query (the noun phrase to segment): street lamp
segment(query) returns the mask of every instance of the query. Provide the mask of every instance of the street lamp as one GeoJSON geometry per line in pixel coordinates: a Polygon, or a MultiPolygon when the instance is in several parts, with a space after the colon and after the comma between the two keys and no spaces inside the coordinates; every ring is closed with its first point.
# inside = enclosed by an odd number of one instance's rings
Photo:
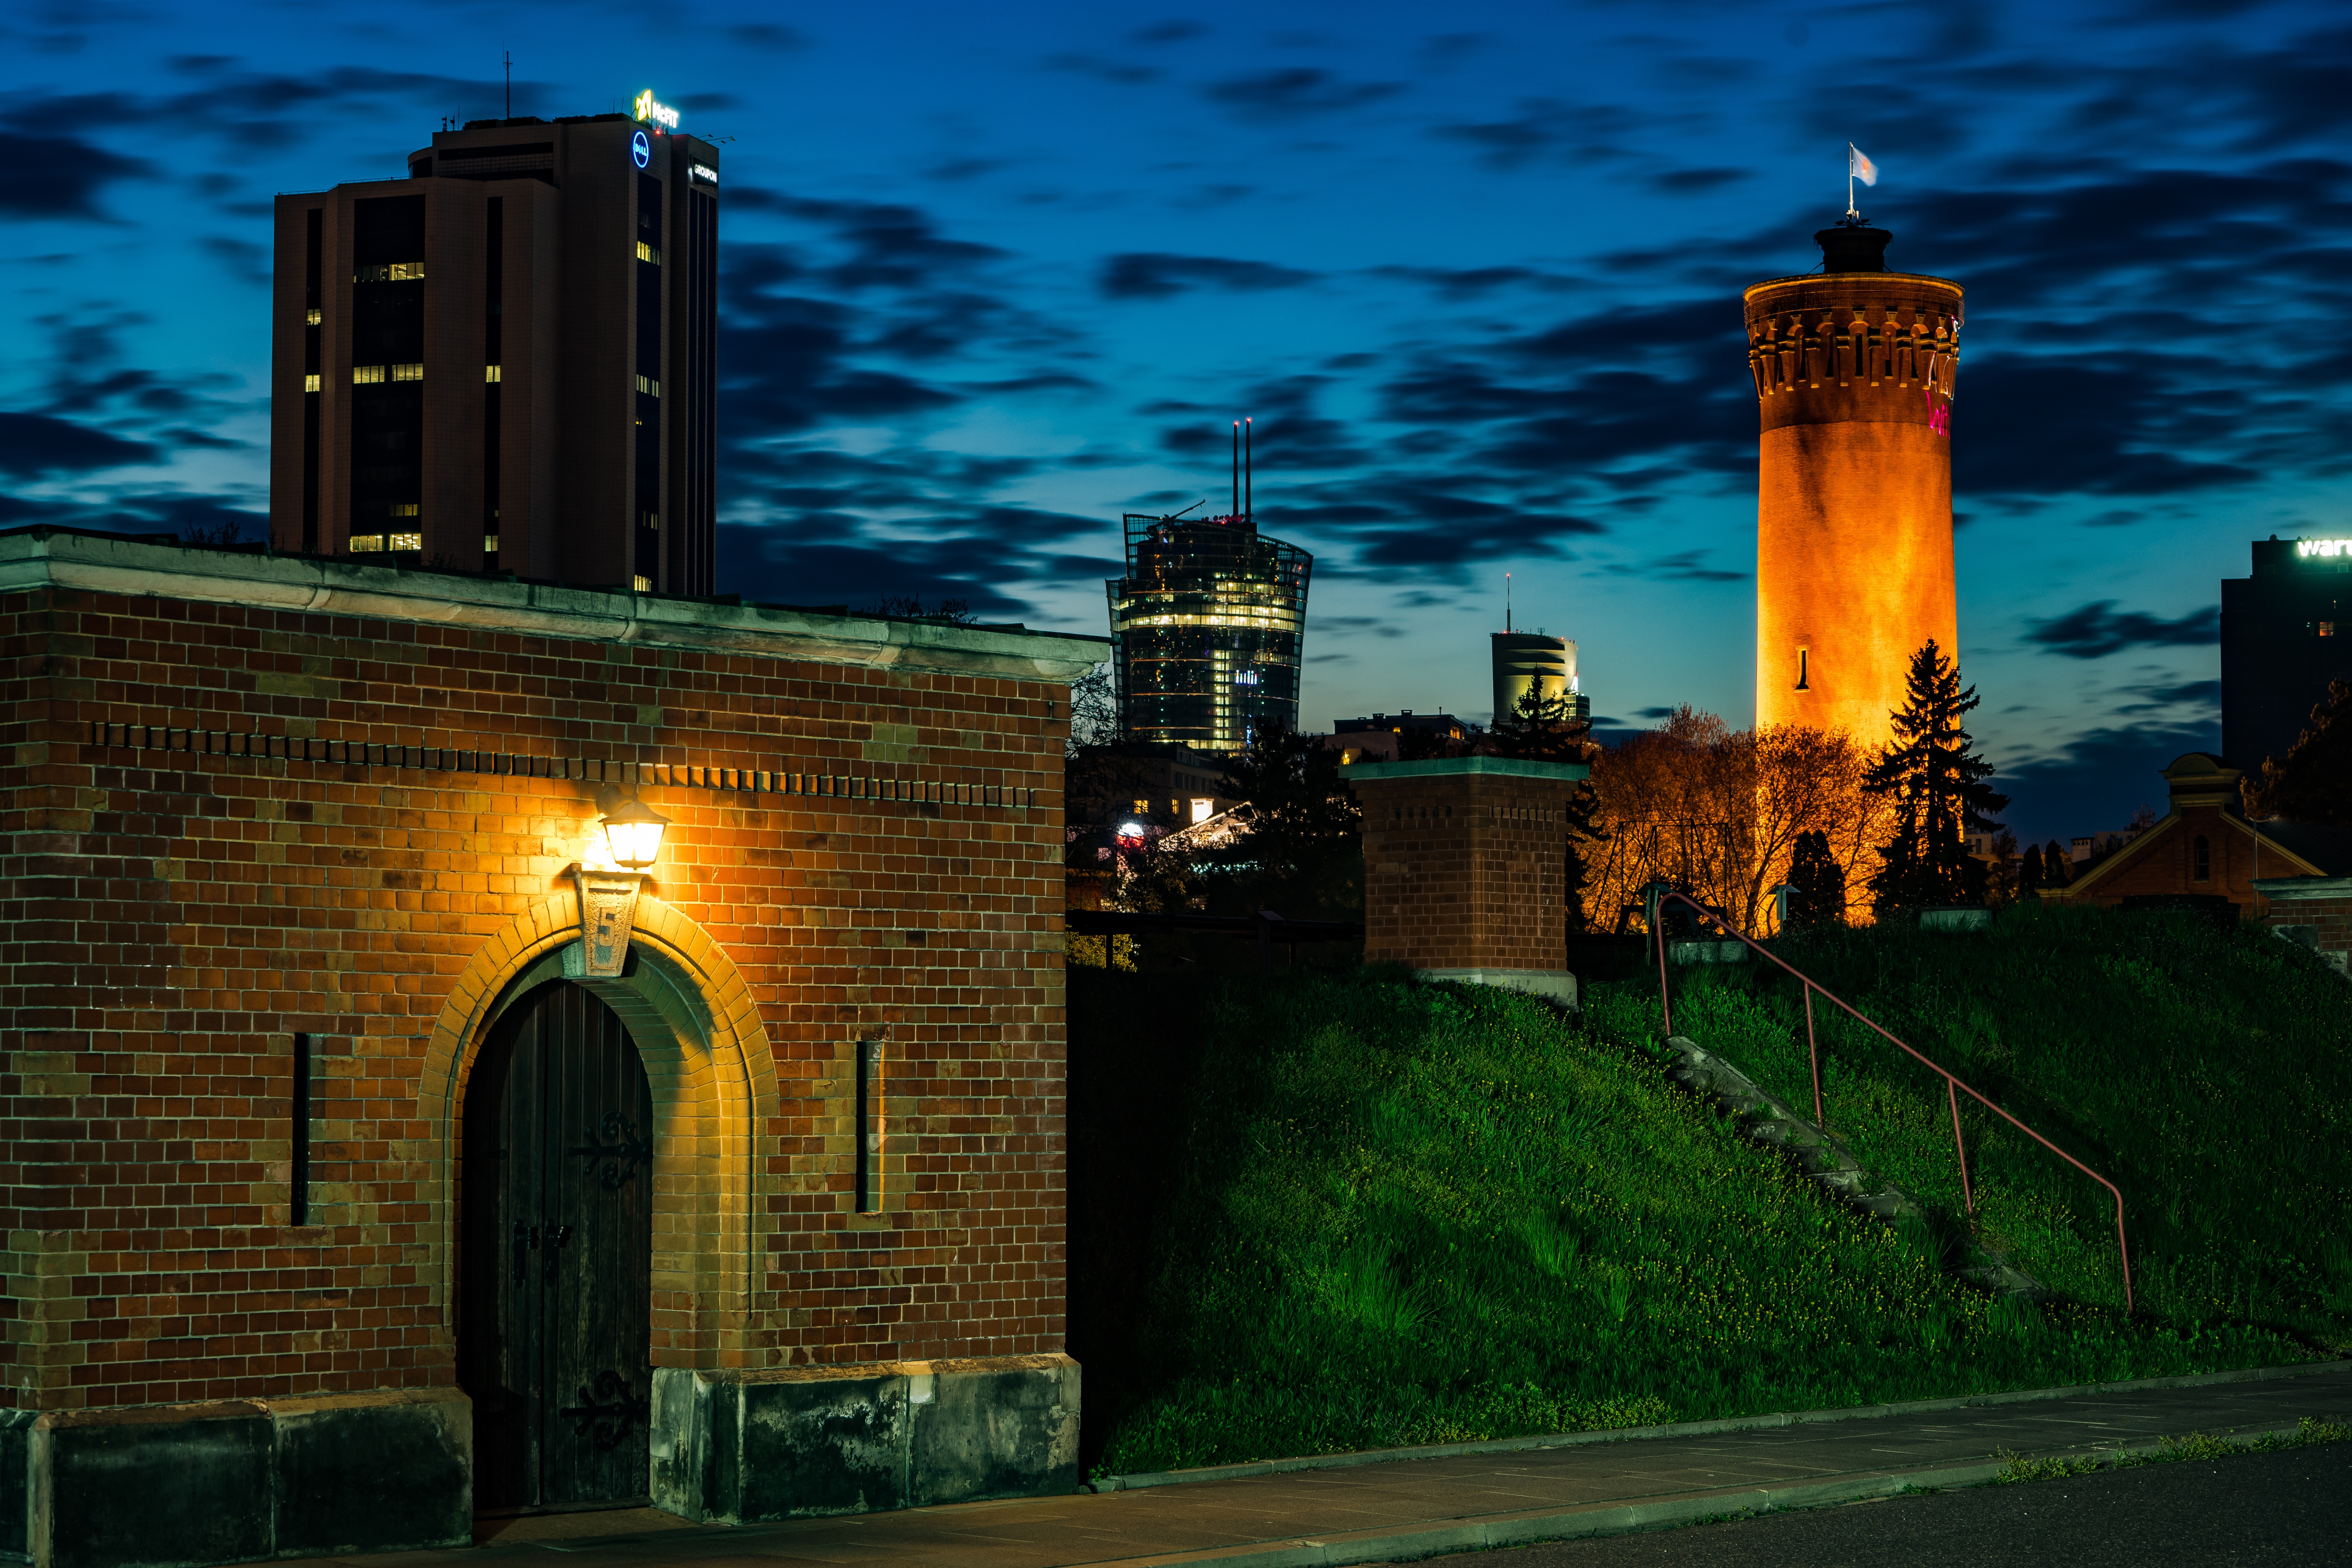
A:
{"type": "Polygon", "coordinates": [[[606,785],[598,792],[598,802],[610,862],[634,871],[642,871],[655,864],[668,819],[644,804],[632,794],[625,795],[617,786],[606,785]]]}

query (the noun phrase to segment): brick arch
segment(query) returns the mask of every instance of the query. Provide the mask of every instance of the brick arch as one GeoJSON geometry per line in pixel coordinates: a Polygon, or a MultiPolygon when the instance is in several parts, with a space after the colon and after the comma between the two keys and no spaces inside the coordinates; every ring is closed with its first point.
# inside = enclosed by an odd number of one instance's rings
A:
{"type": "Polygon", "coordinates": [[[486,939],[460,973],[427,1038],[418,1098],[423,1146],[415,1152],[443,1327],[455,1328],[463,1103],[475,1058],[505,1005],[548,979],[567,978],[604,1000],[628,1026],[647,1072],[655,1110],[651,1360],[656,1365],[707,1366],[732,1363],[749,1347],[754,1303],[756,1132],[777,1114],[778,1081],[767,1034],[741,974],[708,931],[674,907],[646,895],[638,899],[628,975],[595,980],[563,973],[580,937],[578,894],[569,889],[544,898],[486,939]]]}

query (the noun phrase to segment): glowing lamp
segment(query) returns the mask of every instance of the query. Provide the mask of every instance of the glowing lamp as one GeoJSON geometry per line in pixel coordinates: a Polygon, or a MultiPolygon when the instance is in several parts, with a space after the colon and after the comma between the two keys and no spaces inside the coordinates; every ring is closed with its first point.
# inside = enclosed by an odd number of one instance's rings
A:
{"type": "Polygon", "coordinates": [[[624,797],[608,786],[599,801],[609,860],[614,864],[633,870],[643,870],[656,863],[667,819],[632,795],[624,797]]]}

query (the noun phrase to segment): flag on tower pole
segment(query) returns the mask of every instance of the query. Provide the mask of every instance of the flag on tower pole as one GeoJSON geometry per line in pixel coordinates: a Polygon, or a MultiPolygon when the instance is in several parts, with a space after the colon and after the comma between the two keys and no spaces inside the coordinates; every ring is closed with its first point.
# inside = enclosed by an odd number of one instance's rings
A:
{"type": "Polygon", "coordinates": [[[1878,175],[1878,168],[1874,163],[1849,142],[1849,216],[1858,216],[1853,198],[1853,182],[1858,178],[1865,184],[1874,187],[1878,175]]]}

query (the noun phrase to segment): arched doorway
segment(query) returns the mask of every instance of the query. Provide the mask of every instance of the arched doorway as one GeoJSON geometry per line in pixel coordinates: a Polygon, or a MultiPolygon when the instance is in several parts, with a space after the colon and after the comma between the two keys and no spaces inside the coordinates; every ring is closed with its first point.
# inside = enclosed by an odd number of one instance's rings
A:
{"type": "Polygon", "coordinates": [[[477,1510],[571,1507],[640,1500],[647,1493],[653,1107],[647,1076],[626,1026],[600,998],[560,979],[535,987],[502,1012],[478,1058],[463,1105],[463,1264],[459,1378],[474,1403],[477,1510]]]}

